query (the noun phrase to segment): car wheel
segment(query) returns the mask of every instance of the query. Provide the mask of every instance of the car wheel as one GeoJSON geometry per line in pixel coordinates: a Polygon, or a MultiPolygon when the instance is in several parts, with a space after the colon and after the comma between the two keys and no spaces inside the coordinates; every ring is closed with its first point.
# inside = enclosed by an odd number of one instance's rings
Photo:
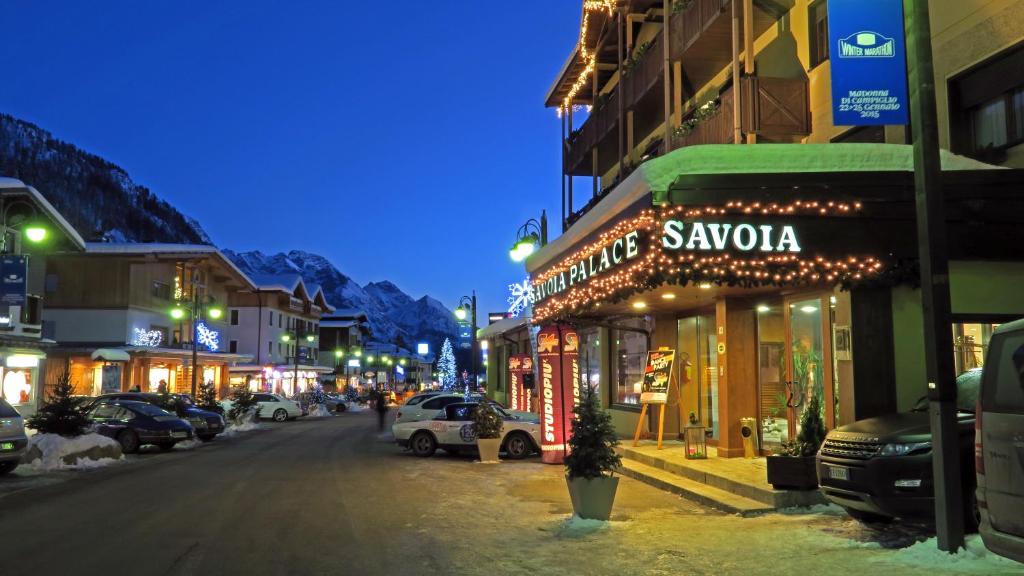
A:
{"type": "Polygon", "coordinates": [[[273,414],[273,420],[277,422],[285,422],[288,418],[288,412],[284,409],[277,409],[273,414]]]}
{"type": "Polygon", "coordinates": [[[138,452],[140,444],[138,437],[134,432],[126,430],[118,434],[116,438],[120,445],[124,454],[133,454],[138,452]]]}
{"type": "Polygon", "coordinates": [[[172,450],[175,444],[174,442],[162,442],[155,445],[162,451],[168,451],[172,450]]]}
{"type": "Polygon", "coordinates": [[[432,456],[435,452],[437,447],[436,442],[431,434],[426,432],[419,432],[414,435],[410,441],[410,445],[414,454],[419,457],[427,457],[432,456]]]}
{"type": "Polygon", "coordinates": [[[18,465],[18,461],[6,461],[4,462],[0,462],[0,476],[5,475],[13,471],[18,465]]]}
{"type": "Polygon", "coordinates": [[[892,517],[872,513],[850,508],[844,508],[848,515],[862,523],[871,524],[887,524],[893,521],[892,517]]]}
{"type": "Polygon", "coordinates": [[[347,410],[347,406],[342,403],[340,403],[336,405],[335,411],[338,413],[344,412],[347,410]]]}
{"type": "Polygon", "coordinates": [[[209,442],[213,440],[217,436],[214,434],[202,434],[204,435],[199,435],[197,436],[200,441],[205,442],[209,442]]]}
{"type": "Polygon", "coordinates": [[[524,434],[518,433],[514,433],[509,435],[505,442],[504,449],[508,458],[513,460],[517,460],[525,458],[533,451],[531,442],[524,434]]]}

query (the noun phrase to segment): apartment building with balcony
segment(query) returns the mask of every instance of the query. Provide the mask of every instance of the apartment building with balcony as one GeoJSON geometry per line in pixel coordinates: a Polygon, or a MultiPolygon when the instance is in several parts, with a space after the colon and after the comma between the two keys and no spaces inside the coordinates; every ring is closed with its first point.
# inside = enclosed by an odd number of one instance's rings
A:
{"type": "MultiPolygon", "coordinates": [[[[915,226],[913,157],[906,125],[837,126],[833,120],[831,47],[826,0],[605,0],[582,3],[581,26],[565,32],[579,38],[558,74],[544,99],[562,122],[562,234],[525,260],[534,292],[531,325],[559,329],[541,348],[564,346],[576,381],[568,382],[539,355],[536,395],[548,398],[545,387],[594,388],[623,436],[660,427],[653,415],[640,421],[646,353],[662,347],[676,351],[676,364],[667,388],[664,433],[673,439],[688,426],[700,426],[719,456],[742,456],[741,420],[754,419],[759,450],[769,451],[796,434],[801,414],[814,395],[822,402],[827,428],[877,414],[908,409],[926,392],[915,226]]],[[[979,365],[993,325],[1024,314],[1018,286],[1024,277],[1022,200],[1024,139],[1024,5],[1009,0],[974,0],[952,3],[931,1],[931,25],[944,193],[946,200],[954,331],[960,370],[979,365]]],[[[508,334],[487,334],[495,357],[538,349],[536,330],[512,325],[508,334]]],[[[511,395],[508,386],[490,393],[511,395]]]]}
{"type": "Polygon", "coordinates": [[[67,369],[77,393],[90,396],[133,389],[192,393],[194,371],[196,385],[213,384],[221,396],[227,394],[228,366],[250,359],[228,349],[226,308],[232,292],[255,289],[251,280],[213,246],[145,243],[86,243],[84,252],[66,252],[48,257],[45,273],[45,297],[49,304],[43,312],[44,329],[57,343],[46,366],[48,381],[67,369]]]}
{"type": "Polygon", "coordinates": [[[252,390],[280,393],[289,395],[308,390],[318,382],[323,374],[331,372],[320,364],[320,334],[322,318],[335,310],[327,303],[322,289],[318,285],[306,284],[298,274],[292,275],[253,275],[254,289],[231,293],[228,303],[228,350],[252,357],[250,363],[231,367],[232,384],[248,384],[252,390]]]}

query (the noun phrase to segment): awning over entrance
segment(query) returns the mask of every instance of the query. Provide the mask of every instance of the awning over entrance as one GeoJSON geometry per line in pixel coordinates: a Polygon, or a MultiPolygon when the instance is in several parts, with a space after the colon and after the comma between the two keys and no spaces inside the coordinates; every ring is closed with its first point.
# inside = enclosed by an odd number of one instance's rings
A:
{"type": "Polygon", "coordinates": [[[102,348],[94,351],[91,355],[92,360],[111,362],[130,362],[131,356],[127,352],[121,349],[102,348]]]}

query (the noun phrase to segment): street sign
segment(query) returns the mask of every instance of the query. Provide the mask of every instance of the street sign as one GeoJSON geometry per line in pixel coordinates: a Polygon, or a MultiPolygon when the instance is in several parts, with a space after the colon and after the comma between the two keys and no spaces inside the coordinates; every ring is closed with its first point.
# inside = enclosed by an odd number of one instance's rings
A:
{"type": "Polygon", "coordinates": [[[470,349],[472,346],[472,331],[470,323],[467,319],[462,321],[458,321],[458,337],[459,347],[463,349],[470,349]]]}
{"type": "Polygon", "coordinates": [[[904,125],[909,124],[906,55],[902,0],[828,0],[829,45],[833,109],[833,124],[839,126],[887,125],[904,125]]]}
{"type": "Polygon", "coordinates": [[[25,306],[27,287],[26,283],[27,273],[27,256],[4,256],[0,262],[0,304],[6,307],[13,306],[25,306]]]}

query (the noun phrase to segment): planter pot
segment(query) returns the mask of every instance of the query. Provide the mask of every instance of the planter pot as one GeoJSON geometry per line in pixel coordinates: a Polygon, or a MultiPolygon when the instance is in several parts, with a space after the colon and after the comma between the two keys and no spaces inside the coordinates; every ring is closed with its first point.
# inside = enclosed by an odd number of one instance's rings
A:
{"type": "Polygon", "coordinates": [[[489,439],[481,439],[477,438],[477,444],[479,452],[480,461],[487,463],[496,463],[500,461],[498,456],[501,442],[501,438],[489,439]]]}
{"type": "Polygon", "coordinates": [[[610,517],[619,479],[615,477],[603,477],[588,479],[582,478],[566,479],[574,511],[576,515],[582,518],[607,521],[610,517]]]}
{"type": "Polygon", "coordinates": [[[818,488],[818,481],[815,460],[814,456],[801,457],[793,456],[769,455],[767,459],[767,480],[775,489],[805,490],[812,490],[818,488]]]}

